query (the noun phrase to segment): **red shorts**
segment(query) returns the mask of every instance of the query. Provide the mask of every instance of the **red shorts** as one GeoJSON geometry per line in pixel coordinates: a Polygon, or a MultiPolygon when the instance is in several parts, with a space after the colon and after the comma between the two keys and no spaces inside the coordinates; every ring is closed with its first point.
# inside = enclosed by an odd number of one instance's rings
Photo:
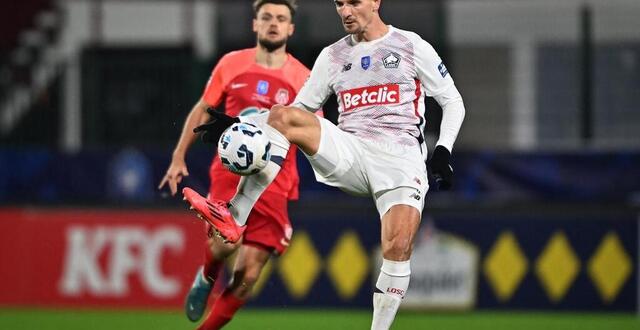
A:
{"type": "MultiPolygon", "coordinates": [[[[257,201],[247,220],[247,228],[244,234],[243,243],[263,248],[273,253],[280,255],[284,253],[289,245],[292,234],[292,227],[288,215],[288,201],[286,197],[273,193],[265,192],[257,201]]],[[[210,189],[210,198],[225,200],[230,200],[231,196],[210,189]]]]}

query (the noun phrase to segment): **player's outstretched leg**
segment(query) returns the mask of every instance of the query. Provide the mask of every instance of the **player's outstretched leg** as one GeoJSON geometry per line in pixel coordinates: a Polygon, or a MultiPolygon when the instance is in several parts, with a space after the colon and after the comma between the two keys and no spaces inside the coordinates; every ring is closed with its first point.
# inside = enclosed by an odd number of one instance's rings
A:
{"type": "Polygon", "coordinates": [[[190,321],[195,322],[201,318],[205,310],[209,295],[214,284],[207,280],[203,273],[203,266],[197,269],[197,273],[190,290],[185,301],[185,313],[190,321]]]}
{"type": "Polygon", "coordinates": [[[200,218],[210,223],[220,237],[227,242],[234,243],[240,238],[245,229],[245,223],[255,203],[275,178],[279,172],[290,147],[289,141],[278,131],[267,124],[269,113],[248,117],[242,117],[242,122],[251,123],[262,128],[271,142],[271,159],[263,170],[258,173],[248,176],[242,176],[236,194],[228,203],[220,200],[208,200],[189,188],[183,188],[184,198],[198,214],[200,218]]]}
{"type": "Polygon", "coordinates": [[[226,202],[219,200],[209,200],[199,194],[191,188],[185,187],[182,192],[185,200],[190,204],[192,209],[198,214],[199,218],[209,223],[214,229],[217,235],[221,237],[226,242],[234,243],[238,241],[246,229],[246,226],[241,226],[236,223],[227,206],[226,202]]]}

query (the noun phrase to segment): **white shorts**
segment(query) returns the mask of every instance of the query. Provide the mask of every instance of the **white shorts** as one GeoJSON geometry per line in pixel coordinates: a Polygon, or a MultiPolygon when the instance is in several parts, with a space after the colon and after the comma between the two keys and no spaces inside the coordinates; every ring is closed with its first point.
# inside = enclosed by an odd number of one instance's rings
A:
{"type": "Polygon", "coordinates": [[[421,213],[424,206],[424,201],[428,186],[427,173],[424,158],[418,145],[412,147],[362,139],[350,133],[342,131],[336,126],[324,118],[318,118],[321,124],[321,139],[318,152],[312,156],[306,155],[314,171],[317,181],[332,186],[337,187],[350,194],[361,196],[371,196],[375,201],[377,209],[381,217],[394,205],[402,204],[413,206],[421,213]]]}

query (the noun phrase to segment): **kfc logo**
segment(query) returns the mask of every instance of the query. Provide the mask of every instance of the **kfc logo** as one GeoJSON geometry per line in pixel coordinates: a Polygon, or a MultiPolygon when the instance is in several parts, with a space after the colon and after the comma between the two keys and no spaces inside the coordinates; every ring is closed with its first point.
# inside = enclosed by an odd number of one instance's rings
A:
{"type": "Polygon", "coordinates": [[[131,286],[135,277],[152,296],[163,298],[172,297],[179,293],[182,288],[178,277],[165,274],[162,269],[166,256],[179,253],[183,250],[186,238],[184,233],[180,228],[169,226],[151,230],[138,226],[107,227],[103,226],[96,227],[72,226],[67,231],[67,247],[65,252],[63,273],[58,286],[63,296],[76,297],[89,294],[98,297],[125,297],[131,293],[131,286]]]}
{"type": "Polygon", "coordinates": [[[388,84],[386,85],[371,86],[347,90],[341,93],[341,97],[343,105],[344,111],[349,111],[359,107],[376,105],[399,104],[399,84],[388,84]]]}

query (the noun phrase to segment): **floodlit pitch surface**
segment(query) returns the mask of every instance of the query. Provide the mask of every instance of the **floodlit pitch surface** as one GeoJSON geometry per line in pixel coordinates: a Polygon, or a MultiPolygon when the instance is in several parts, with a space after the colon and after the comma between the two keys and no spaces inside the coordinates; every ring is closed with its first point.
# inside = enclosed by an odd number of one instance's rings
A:
{"type": "MultiPolygon", "coordinates": [[[[485,330],[511,330],[515,329],[572,330],[610,329],[623,330],[640,329],[640,317],[633,314],[592,313],[500,312],[436,313],[401,312],[392,330],[436,329],[441,330],[453,329],[467,330],[472,329],[485,330]]],[[[29,309],[0,309],[0,329],[14,330],[51,329],[60,330],[89,329],[96,330],[109,329],[128,330],[195,329],[196,323],[190,323],[180,311],[152,312],[140,310],[136,311],[112,311],[29,309]]],[[[321,310],[293,309],[284,307],[280,309],[243,309],[226,329],[233,330],[266,330],[271,329],[284,330],[369,329],[370,312],[362,310],[321,310]]]]}

